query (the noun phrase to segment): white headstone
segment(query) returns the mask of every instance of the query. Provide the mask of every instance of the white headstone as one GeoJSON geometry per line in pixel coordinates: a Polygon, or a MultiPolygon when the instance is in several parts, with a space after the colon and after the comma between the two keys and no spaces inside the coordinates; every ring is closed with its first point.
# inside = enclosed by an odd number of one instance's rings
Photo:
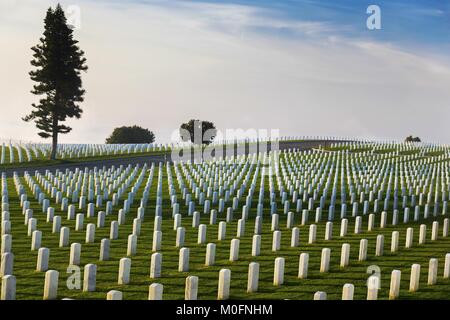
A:
{"type": "Polygon", "coordinates": [[[81,244],[79,243],[72,243],[70,247],[70,254],[69,265],[78,265],[80,264],[81,250],[81,244]]]}
{"type": "Polygon", "coordinates": [[[407,227],[406,237],[405,248],[411,248],[413,245],[413,228],[409,227],[408,229],[407,227]]]}
{"type": "Polygon", "coordinates": [[[393,270],[391,274],[390,288],[389,293],[389,299],[392,300],[393,300],[399,297],[400,286],[401,278],[401,271],[399,270],[393,270]]]}
{"type": "Polygon", "coordinates": [[[357,216],[355,219],[354,232],[356,234],[362,233],[361,232],[362,219],[361,216],[357,216]]]}
{"type": "Polygon", "coordinates": [[[42,232],[38,230],[37,230],[32,233],[32,237],[31,250],[38,250],[41,246],[42,232]]]}
{"type": "Polygon", "coordinates": [[[341,267],[345,267],[348,266],[349,262],[350,248],[350,244],[346,243],[345,242],[342,246],[341,251],[341,256],[340,265],[341,267]]]}
{"type": "Polygon", "coordinates": [[[177,228],[176,239],[176,245],[174,245],[178,248],[182,247],[184,245],[185,237],[185,228],[183,227],[179,227],[177,228]]]}
{"type": "Polygon", "coordinates": [[[426,238],[427,226],[425,224],[421,224],[420,226],[419,233],[419,244],[425,244],[426,240],[426,238]]]}
{"type": "Polygon", "coordinates": [[[281,231],[275,231],[273,232],[272,247],[272,251],[275,252],[280,250],[281,242],[281,231]]]}
{"type": "Polygon", "coordinates": [[[162,254],[157,252],[155,253],[153,253],[151,257],[150,272],[150,278],[157,278],[161,277],[162,261],[162,254]]]}
{"type": "Polygon", "coordinates": [[[380,224],[380,228],[385,228],[387,224],[387,212],[385,211],[384,210],[381,214],[380,224]]]}
{"type": "Polygon", "coordinates": [[[316,239],[317,227],[315,224],[311,224],[309,228],[309,238],[308,243],[311,244],[315,243],[316,239]]]}
{"type": "Polygon", "coordinates": [[[285,259],[282,257],[278,257],[275,259],[274,276],[273,282],[274,286],[279,286],[283,284],[284,282],[284,277],[285,259]]]}
{"type": "Polygon", "coordinates": [[[348,225],[348,219],[343,219],[341,220],[340,237],[345,237],[347,235],[348,225]]]}
{"type": "Polygon", "coordinates": [[[226,236],[226,222],[222,221],[219,223],[218,232],[218,240],[220,241],[225,240],[226,236]]]}
{"type": "Polygon", "coordinates": [[[325,240],[331,240],[332,238],[333,222],[330,222],[330,221],[326,223],[325,236],[325,240]]]}
{"type": "Polygon", "coordinates": [[[149,286],[149,291],[148,300],[162,300],[163,292],[163,285],[158,283],[154,283],[149,286]]]}
{"type": "Polygon", "coordinates": [[[377,235],[376,241],[376,245],[375,256],[381,256],[383,255],[384,247],[384,235],[377,235]]]}
{"type": "Polygon", "coordinates": [[[196,210],[193,214],[192,223],[192,227],[197,228],[199,226],[200,222],[200,213],[197,211],[196,210]]]}
{"type": "Polygon", "coordinates": [[[229,260],[232,261],[237,261],[239,258],[239,250],[240,240],[238,239],[233,239],[231,240],[230,249],[230,255],[229,260]]]}
{"type": "Polygon", "coordinates": [[[434,241],[438,240],[439,224],[439,222],[438,221],[434,221],[432,224],[432,231],[431,240],[434,241]]]}
{"type": "Polygon", "coordinates": [[[251,262],[249,265],[248,276],[247,289],[247,293],[250,293],[257,292],[258,288],[259,276],[259,263],[255,262],[251,262]]]}
{"type": "Polygon", "coordinates": [[[411,268],[410,284],[409,289],[410,292],[415,292],[419,289],[420,277],[420,272],[421,266],[418,264],[413,264],[411,268]]]}
{"type": "Polygon", "coordinates": [[[309,253],[301,253],[299,259],[298,278],[302,279],[306,279],[308,275],[309,253]]]}
{"type": "Polygon", "coordinates": [[[444,272],[443,277],[444,279],[448,279],[450,276],[450,253],[447,253],[445,256],[444,272]]]}
{"type": "Polygon", "coordinates": [[[178,271],[181,272],[188,272],[189,270],[189,248],[181,248],[179,252],[179,262],[178,271]]]}
{"type": "Polygon", "coordinates": [[[119,226],[118,221],[112,221],[110,227],[110,238],[111,240],[115,240],[118,239],[118,230],[119,226]]]}
{"type": "Polygon", "coordinates": [[[398,231],[394,231],[392,232],[391,243],[391,252],[395,253],[396,252],[398,251],[399,241],[399,233],[398,231]]]}
{"type": "Polygon", "coordinates": [[[94,264],[87,264],[84,269],[83,290],[85,292],[91,292],[95,291],[96,287],[96,278],[97,266],[94,264]]]}
{"type": "Polygon", "coordinates": [[[48,270],[49,258],[50,250],[47,248],[46,248],[43,247],[38,250],[38,254],[37,261],[36,271],[41,272],[47,271],[48,270]]]}
{"type": "Polygon", "coordinates": [[[295,247],[299,246],[299,229],[298,227],[294,227],[293,229],[292,227],[291,238],[291,247],[295,247]]]}
{"type": "Polygon", "coordinates": [[[219,273],[218,292],[217,300],[226,300],[229,298],[230,292],[231,272],[229,269],[221,269],[219,273]]]}
{"type": "Polygon", "coordinates": [[[342,296],[342,300],[353,300],[354,294],[354,285],[352,284],[345,284],[343,287],[342,296]]]}
{"type": "Polygon", "coordinates": [[[216,245],[217,244],[212,243],[208,243],[206,249],[205,262],[205,266],[213,266],[215,263],[216,245]]]}
{"type": "Polygon", "coordinates": [[[431,258],[429,261],[429,266],[428,279],[427,284],[430,285],[435,285],[437,280],[438,264],[438,259],[434,258],[431,258]]]}
{"type": "Polygon", "coordinates": [[[62,227],[60,230],[60,236],[59,243],[59,247],[65,247],[69,245],[69,239],[70,229],[67,227],[62,227]]]}
{"type": "MultiPolygon", "coordinates": [[[[127,256],[132,256],[136,255],[137,247],[137,237],[135,234],[131,234],[128,236],[127,251],[127,256]]],[[[154,250],[152,251],[156,251],[158,250],[154,250]]],[[[158,230],[157,232],[159,232],[158,230]]],[[[154,236],[155,238],[155,235],[154,236]]]]}
{"type": "Polygon", "coordinates": [[[130,280],[131,264],[131,259],[127,258],[121,258],[119,262],[119,269],[118,280],[118,284],[129,284],[130,280]]]}
{"type": "Polygon", "coordinates": [[[367,255],[368,241],[367,239],[361,239],[360,242],[359,252],[359,256],[358,261],[365,261],[367,259],[367,255]]]}
{"type": "Polygon", "coordinates": [[[254,235],[252,239],[252,256],[259,256],[260,254],[261,239],[261,235],[254,235]]]}
{"type": "Polygon", "coordinates": [[[238,220],[237,231],[237,238],[240,238],[244,236],[245,232],[245,219],[240,219],[238,220]]]}
{"type": "Polygon", "coordinates": [[[7,275],[12,275],[13,273],[14,259],[14,254],[11,252],[6,252],[1,255],[0,272],[0,277],[3,277],[7,275]]]}
{"type": "Polygon", "coordinates": [[[368,221],[368,226],[367,230],[369,231],[373,231],[375,223],[375,215],[373,214],[369,214],[368,221]]]}
{"type": "Polygon", "coordinates": [[[445,218],[443,224],[443,229],[442,236],[444,237],[448,237],[449,231],[449,219],[447,218],[445,218]]]}
{"type": "Polygon", "coordinates": [[[110,239],[105,238],[101,240],[100,249],[99,260],[101,261],[105,261],[109,260],[110,241],[110,239]]]}
{"type": "Polygon", "coordinates": [[[198,231],[197,244],[204,244],[206,242],[206,238],[207,226],[204,224],[200,224],[198,227],[198,231]]]}
{"type": "Polygon", "coordinates": [[[92,223],[88,223],[86,229],[86,233],[85,242],[88,243],[94,243],[95,241],[95,231],[96,227],[95,224],[92,223]]]}
{"type": "Polygon", "coordinates": [[[98,213],[97,220],[97,228],[103,228],[104,226],[106,215],[107,214],[103,211],[99,211],[98,213]]]}
{"type": "Polygon", "coordinates": [[[107,300],[121,300],[123,299],[123,295],[121,291],[115,290],[109,290],[107,294],[107,300]]]}
{"type": "Polygon", "coordinates": [[[367,281],[367,300],[377,300],[378,298],[379,282],[380,280],[378,276],[374,275],[371,275],[367,281]]]}
{"type": "Polygon", "coordinates": [[[84,215],[85,214],[79,213],[77,214],[76,215],[75,230],[78,231],[79,231],[83,230],[84,226],[83,225],[84,219],[84,215]]]}
{"type": "Polygon", "coordinates": [[[2,281],[1,292],[0,300],[15,300],[16,296],[16,280],[15,276],[11,275],[7,275],[2,277],[2,281]]]}
{"type": "Polygon", "coordinates": [[[319,291],[314,294],[314,298],[312,299],[317,300],[327,300],[327,294],[324,292],[319,291]]]}
{"type": "Polygon", "coordinates": [[[181,213],[180,215],[179,213],[174,215],[174,223],[173,230],[177,230],[178,227],[181,227],[182,219],[181,213]]]}
{"type": "Polygon", "coordinates": [[[329,271],[330,257],[331,250],[328,248],[323,248],[322,251],[321,256],[320,271],[321,273],[325,273],[329,271]]]}
{"type": "Polygon", "coordinates": [[[119,209],[118,216],[118,220],[117,220],[119,225],[122,225],[126,223],[126,214],[125,210],[121,209],[119,209]]]}
{"type": "Polygon", "coordinates": [[[44,292],[43,300],[52,300],[57,298],[58,284],[59,272],[55,270],[48,270],[45,275],[44,292]]]}
{"type": "Polygon", "coordinates": [[[152,247],[152,251],[155,252],[159,251],[161,250],[162,240],[162,232],[160,231],[154,231],[153,234],[152,247]]]}
{"type": "Polygon", "coordinates": [[[186,278],[185,287],[185,300],[197,300],[198,286],[198,280],[199,280],[197,276],[189,276],[186,278]]]}

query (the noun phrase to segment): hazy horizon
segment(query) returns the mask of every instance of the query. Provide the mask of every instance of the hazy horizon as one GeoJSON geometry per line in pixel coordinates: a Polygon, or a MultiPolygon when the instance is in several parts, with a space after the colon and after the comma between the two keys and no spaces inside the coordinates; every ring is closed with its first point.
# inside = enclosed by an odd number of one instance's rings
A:
{"type": "MultiPolygon", "coordinates": [[[[228,128],[280,129],[280,136],[345,136],[391,138],[401,139],[411,134],[425,141],[450,142],[448,126],[450,97],[450,5],[437,1],[388,1],[364,2],[353,0],[340,1],[338,5],[331,0],[268,1],[153,1],[77,0],[60,2],[65,10],[71,4],[81,9],[81,28],[75,31],[75,37],[86,54],[89,71],[82,74],[84,87],[87,91],[81,120],[69,121],[74,130],[69,134],[60,136],[60,143],[102,143],[115,127],[136,124],[154,131],[158,142],[169,142],[171,133],[182,123],[192,118],[213,121],[220,130],[228,128]],[[366,9],[371,3],[381,7],[382,30],[367,30],[366,25],[366,9]]],[[[28,75],[33,47],[43,34],[43,19],[48,6],[55,6],[58,1],[36,0],[7,0],[0,3],[0,36],[2,47],[0,63],[0,91],[2,114],[0,129],[0,139],[28,140],[50,142],[39,138],[33,123],[25,123],[20,119],[31,111],[31,103],[38,99],[30,93],[33,84],[28,75]]]]}

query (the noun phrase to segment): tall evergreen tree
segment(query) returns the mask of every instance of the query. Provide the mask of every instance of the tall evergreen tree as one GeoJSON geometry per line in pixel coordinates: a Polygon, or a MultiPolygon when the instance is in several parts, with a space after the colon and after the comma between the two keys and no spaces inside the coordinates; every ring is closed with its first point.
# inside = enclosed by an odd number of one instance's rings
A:
{"type": "Polygon", "coordinates": [[[77,46],[78,41],[73,39],[73,30],[67,23],[63,8],[58,4],[55,9],[49,8],[44,20],[45,30],[43,35],[40,39],[40,43],[32,47],[33,57],[31,64],[37,68],[29,73],[31,79],[38,83],[33,86],[32,93],[41,97],[38,104],[32,103],[33,111],[22,119],[27,122],[34,120],[36,126],[39,130],[38,135],[44,138],[52,138],[52,146],[51,159],[56,159],[58,140],[58,134],[67,134],[73,129],[61,123],[68,118],[80,118],[82,113],[79,103],[83,102],[85,91],[82,87],[81,71],[87,71],[86,61],[83,51],[77,46]]]}

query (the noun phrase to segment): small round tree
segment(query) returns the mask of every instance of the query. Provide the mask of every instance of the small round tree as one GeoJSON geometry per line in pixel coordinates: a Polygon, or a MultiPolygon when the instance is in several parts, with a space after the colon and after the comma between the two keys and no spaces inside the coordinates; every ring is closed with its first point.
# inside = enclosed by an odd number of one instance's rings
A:
{"type": "Polygon", "coordinates": [[[188,123],[183,123],[180,127],[180,136],[183,141],[190,141],[195,144],[200,145],[204,144],[209,145],[214,139],[217,133],[216,126],[211,122],[192,119],[188,123]]]}
{"type": "Polygon", "coordinates": [[[405,142],[421,142],[421,139],[418,137],[414,137],[411,135],[407,137],[406,136],[405,142]]]}
{"type": "Polygon", "coordinates": [[[106,144],[122,144],[143,143],[153,143],[155,140],[155,136],[153,132],[147,129],[135,125],[133,126],[124,126],[115,128],[111,135],[106,139],[106,144]]]}

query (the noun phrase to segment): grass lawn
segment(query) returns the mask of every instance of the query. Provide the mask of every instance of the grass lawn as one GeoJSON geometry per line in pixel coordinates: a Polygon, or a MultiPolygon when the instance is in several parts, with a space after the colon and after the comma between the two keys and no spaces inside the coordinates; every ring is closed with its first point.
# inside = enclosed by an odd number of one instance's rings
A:
{"type": "MultiPolygon", "coordinates": [[[[38,230],[43,231],[42,246],[50,249],[49,269],[60,271],[58,298],[70,297],[76,299],[105,299],[108,291],[113,289],[122,291],[125,299],[147,299],[149,284],[156,282],[164,285],[163,299],[184,299],[185,279],[189,274],[199,276],[198,299],[216,299],[219,269],[226,268],[231,270],[231,299],[312,299],[315,291],[325,291],[330,299],[341,299],[342,285],[349,283],[355,284],[355,299],[366,299],[367,267],[377,265],[381,270],[381,288],[378,299],[387,299],[391,271],[396,268],[402,271],[400,299],[450,299],[450,281],[442,279],[444,257],[450,250],[450,238],[440,238],[436,241],[430,242],[432,217],[424,221],[390,226],[392,209],[388,213],[388,228],[379,229],[379,213],[376,217],[376,231],[353,234],[354,218],[349,217],[348,235],[344,238],[339,238],[340,221],[336,219],[333,231],[334,238],[329,241],[324,241],[325,221],[318,224],[317,243],[311,245],[307,244],[309,226],[299,226],[300,214],[296,214],[295,223],[300,229],[300,247],[290,248],[291,231],[286,228],[286,216],[280,212],[281,250],[275,253],[271,251],[272,239],[267,178],[263,224],[261,256],[251,257],[251,249],[257,200],[253,202],[246,225],[245,237],[241,238],[239,261],[228,262],[230,242],[236,235],[237,221],[241,216],[242,199],[232,222],[227,224],[226,241],[217,241],[218,223],[225,220],[225,213],[218,214],[216,225],[209,225],[209,215],[202,214],[201,223],[207,224],[207,243],[197,245],[197,229],[191,227],[192,218],[187,216],[187,209],[179,193],[180,211],[183,216],[182,224],[186,229],[185,247],[190,247],[190,272],[178,272],[178,250],[175,246],[176,231],[173,230],[166,172],[164,167],[163,187],[162,260],[162,278],[151,280],[149,276],[158,171],[156,167],[138,243],[137,255],[132,257],[131,282],[127,285],[117,285],[119,260],[126,256],[128,235],[132,233],[132,225],[147,176],[140,188],[126,220],[126,224],[119,227],[119,239],[111,241],[110,261],[99,262],[100,242],[101,238],[109,238],[110,222],[117,219],[118,206],[114,208],[113,214],[106,217],[105,227],[96,230],[95,243],[85,244],[85,231],[74,231],[75,220],[67,221],[67,212],[61,212],[58,205],[51,204],[55,209],[55,215],[62,215],[62,226],[70,226],[70,243],[77,242],[82,243],[81,266],[91,263],[97,264],[97,288],[95,292],[84,293],[80,290],[69,290],[66,285],[70,246],[59,249],[59,234],[52,234],[52,223],[46,223],[46,217],[23,179],[34,213],[33,217],[38,219],[38,230]],[[252,261],[260,262],[260,278],[258,293],[246,294],[248,265],[252,261]],[[281,287],[272,286],[275,257],[286,257],[285,282],[281,287]],[[414,262],[422,265],[419,292],[408,293],[410,268],[414,262]],[[439,259],[438,283],[432,287],[426,284],[429,260],[432,256],[439,259]],[[299,255],[307,251],[310,255],[308,279],[301,280],[297,278],[299,255]],[[331,249],[330,273],[319,273],[321,249],[326,247],[331,249]],[[215,266],[204,267],[206,245],[210,241],[217,244],[215,266]],[[350,264],[347,268],[339,268],[340,250],[343,242],[351,245],[350,264]],[[368,261],[358,262],[359,241],[363,238],[369,239],[368,261]],[[385,236],[384,256],[375,258],[375,240],[378,233],[385,236]],[[390,254],[391,233],[395,230],[400,232],[399,252],[390,254]],[[414,248],[404,249],[406,227],[414,227],[414,248]],[[418,246],[419,223],[427,223],[427,244],[418,246]]],[[[36,272],[37,251],[30,251],[31,237],[27,237],[27,230],[12,179],[8,179],[14,260],[14,274],[17,279],[17,299],[42,299],[44,286],[44,272],[36,272]]],[[[89,218],[85,217],[84,225],[97,222],[97,218],[89,218]]],[[[439,215],[436,220],[440,222],[440,236],[444,216],[439,215]]],[[[363,230],[367,230],[367,216],[363,216],[363,230]]],[[[314,218],[314,214],[310,212],[310,223],[314,218]]],[[[321,217],[328,216],[326,209],[321,217]]],[[[105,210],[104,206],[95,211],[105,210]]],[[[399,221],[404,215],[400,212],[399,221]]]]}

